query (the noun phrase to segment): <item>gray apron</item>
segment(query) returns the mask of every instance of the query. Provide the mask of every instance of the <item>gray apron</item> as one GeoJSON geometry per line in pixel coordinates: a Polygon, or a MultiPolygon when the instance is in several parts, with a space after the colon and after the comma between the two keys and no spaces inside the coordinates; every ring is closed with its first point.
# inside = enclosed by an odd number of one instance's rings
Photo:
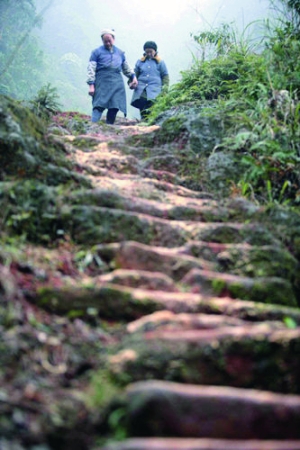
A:
{"type": "Polygon", "coordinates": [[[106,109],[110,109],[115,108],[121,111],[126,116],[127,112],[126,97],[124,82],[121,73],[115,69],[108,68],[104,69],[101,69],[96,72],[95,89],[95,94],[93,97],[93,108],[100,107],[106,109]]]}

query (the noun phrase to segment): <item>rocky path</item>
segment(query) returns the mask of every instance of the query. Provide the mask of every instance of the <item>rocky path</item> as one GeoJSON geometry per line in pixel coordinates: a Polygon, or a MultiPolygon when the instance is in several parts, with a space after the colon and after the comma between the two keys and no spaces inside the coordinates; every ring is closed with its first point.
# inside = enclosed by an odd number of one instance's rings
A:
{"type": "MultiPolygon", "coordinates": [[[[32,377],[41,377],[43,370],[51,373],[52,381],[47,378],[47,388],[55,387],[47,403],[74,393],[71,407],[85,433],[85,439],[79,439],[75,430],[54,423],[58,432],[69,434],[65,446],[55,446],[55,438],[49,444],[51,448],[114,450],[200,450],[208,449],[285,450],[300,449],[300,340],[299,279],[297,255],[263,222],[264,210],[242,199],[235,197],[219,201],[210,192],[190,189],[178,175],[181,160],[175,147],[155,144],[157,129],[123,121],[114,126],[92,125],[88,134],[61,137],[78,172],[90,178],[91,188],[73,192],[69,199],[72,207],[64,210],[62,220],[72,221],[71,238],[84,249],[81,270],[74,269],[74,257],[67,245],[57,250],[63,275],[58,278],[55,250],[47,254],[53,265],[53,277],[33,288],[33,281],[22,274],[23,286],[28,286],[30,304],[56,320],[51,341],[47,329],[41,329],[36,337],[40,343],[42,354],[29,356],[37,362],[32,377]],[[105,412],[90,422],[80,396],[89,384],[76,375],[97,368],[101,394],[107,405],[105,412]],[[143,144],[144,135],[153,136],[153,146],[143,144]],[[103,329],[91,326],[94,318],[99,318],[103,329]],[[88,433],[104,439],[88,443],[88,433]],[[70,322],[65,318],[77,312],[80,319],[70,322]],[[110,396],[111,380],[118,391],[110,396]],[[62,338],[67,328],[71,340],[62,338]],[[55,380],[60,376],[59,389],[55,380]],[[77,411],[74,398],[79,402],[77,411]]],[[[23,411],[32,408],[31,414],[37,414],[39,399],[32,379],[23,398],[23,411]]],[[[9,401],[0,399],[0,406],[8,409],[9,401]]],[[[2,271],[2,286],[9,287],[2,271]]],[[[28,259],[37,258],[33,248],[28,259]]],[[[40,271],[34,278],[42,277],[40,271]]]]}
{"type": "MultiPolygon", "coordinates": [[[[108,356],[108,370],[122,385],[130,381],[122,407],[126,412],[125,428],[130,439],[104,447],[117,450],[166,449],[300,449],[300,443],[300,310],[287,308],[297,306],[294,285],[298,264],[295,258],[268,229],[254,219],[257,208],[240,199],[218,202],[207,192],[189,190],[177,176],[179,161],[164,148],[155,145],[150,149],[140,147],[137,135],[155,132],[155,128],[127,124],[113,127],[105,135],[97,134],[73,154],[79,167],[91,178],[93,190],[84,193],[86,204],[93,207],[92,213],[99,216],[99,229],[87,235],[95,247],[97,255],[110,269],[94,277],[88,303],[105,319],[126,321],[126,332],[120,333],[115,351],[108,356]],[[135,146],[125,146],[123,138],[135,135],[135,146]],[[102,220],[106,220],[109,230],[103,230],[102,220]],[[287,327],[287,320],[292,321],[293,327],[287,327]]],[[[67,301],[84,309],[87,298],[85,290],[75,285],[56,292],[55,302],[58,308],[68,308],[67,301]]],[[[79,223],[74,230],[84,241],[85,231],[79,223]]]]}

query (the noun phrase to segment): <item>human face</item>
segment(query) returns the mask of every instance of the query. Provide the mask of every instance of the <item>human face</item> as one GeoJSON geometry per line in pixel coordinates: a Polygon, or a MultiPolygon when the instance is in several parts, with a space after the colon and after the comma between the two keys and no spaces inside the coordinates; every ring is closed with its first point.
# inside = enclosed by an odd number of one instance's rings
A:
{"type": "Polygon", "coordinates": [[[156,52],[154,49],[150,48],[146,48],[145,51],[145,55],[146,53],[147,58],[151,59],[155,56],[156,52]]]}
{"type": "Polygon", "coordinates": [[[110,50],[113,46],[114,42],[114,39],[112,35],[110,34],[105,34],[102,36],[102,40],[105,47],[110,50]]]}

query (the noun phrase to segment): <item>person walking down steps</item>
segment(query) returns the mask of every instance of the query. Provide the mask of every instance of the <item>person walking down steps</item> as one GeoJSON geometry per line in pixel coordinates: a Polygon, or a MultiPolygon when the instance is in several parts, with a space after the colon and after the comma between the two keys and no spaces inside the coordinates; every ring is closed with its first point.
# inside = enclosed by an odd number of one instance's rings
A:
{"type": "Polygon", "coordinates": [[[107,109],[106,124],[114,124],[118,111],[121,111],[126,118],[127,112],[126,99],[126,95],[122,72],[129,80],[129,88],[134,89],[137,85],[137,79],[134,71],[130,67],[126,59],[124,52],[114,45],[115,39],[115,31],[112,29],[104,29],[101,33],[101,37],[103,45],[92,51],[88,65],[88,72],[87,83],[89,86],[89,95],[92,96],[92,111],[91,122],[97,122],[101,119],[103,111],[107,109]]]}
{"type": "Polygon", "coordinates": [[[146,41],[143,47],[144,51],[142,58],[137,61],[135,67],[135,72],[138,82],[137,86],[131,85],[130,87],[135,90],[132,97],[131,105],[139,109],[142,119],[146,119],[154,102],[156,97],[161,93],[163,89],[167,89],[169,85],[169,77],[168,70],[164,61],[158,56],[157,49],[157,44],[153,41],[146,41]]]}

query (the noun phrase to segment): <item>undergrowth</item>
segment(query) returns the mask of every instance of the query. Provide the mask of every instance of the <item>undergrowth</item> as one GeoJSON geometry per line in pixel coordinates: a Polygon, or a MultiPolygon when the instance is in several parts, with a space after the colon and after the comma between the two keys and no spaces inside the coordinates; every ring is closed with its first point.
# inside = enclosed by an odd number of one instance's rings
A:
{"type": "Polygon", "coordinates": [[[208,101],[214,101],[214,113],[231,119],[231,126],[227,129],[222,141],[215,150],[225,149],[234,153],[240,168],[239,180],[232,188],[241,194],[260,203],[277,203],[298,206],[300,201],[300,181],[299,177],[300,161],[300,129],[299,125],[300,113],[299,93],[300,89],[300,34],[299,30],[300,14],[299,2],[295,0],[280,0],[281,10],[276,1],[275,14],[272,20],[265,21],[263,29],[264,35],[254,43],[250,38],[247,42],[244,33],[239,37],[231,25],[222,25],[218,29],[192,36],[201,50],[201,58],[195,59],[191,69],[181,72],[181,80],[170,88],[170,91],[159,96],[152,109],[148,122],[153,123],[166,111],[187,103],[200,105],[208,101]]]}

